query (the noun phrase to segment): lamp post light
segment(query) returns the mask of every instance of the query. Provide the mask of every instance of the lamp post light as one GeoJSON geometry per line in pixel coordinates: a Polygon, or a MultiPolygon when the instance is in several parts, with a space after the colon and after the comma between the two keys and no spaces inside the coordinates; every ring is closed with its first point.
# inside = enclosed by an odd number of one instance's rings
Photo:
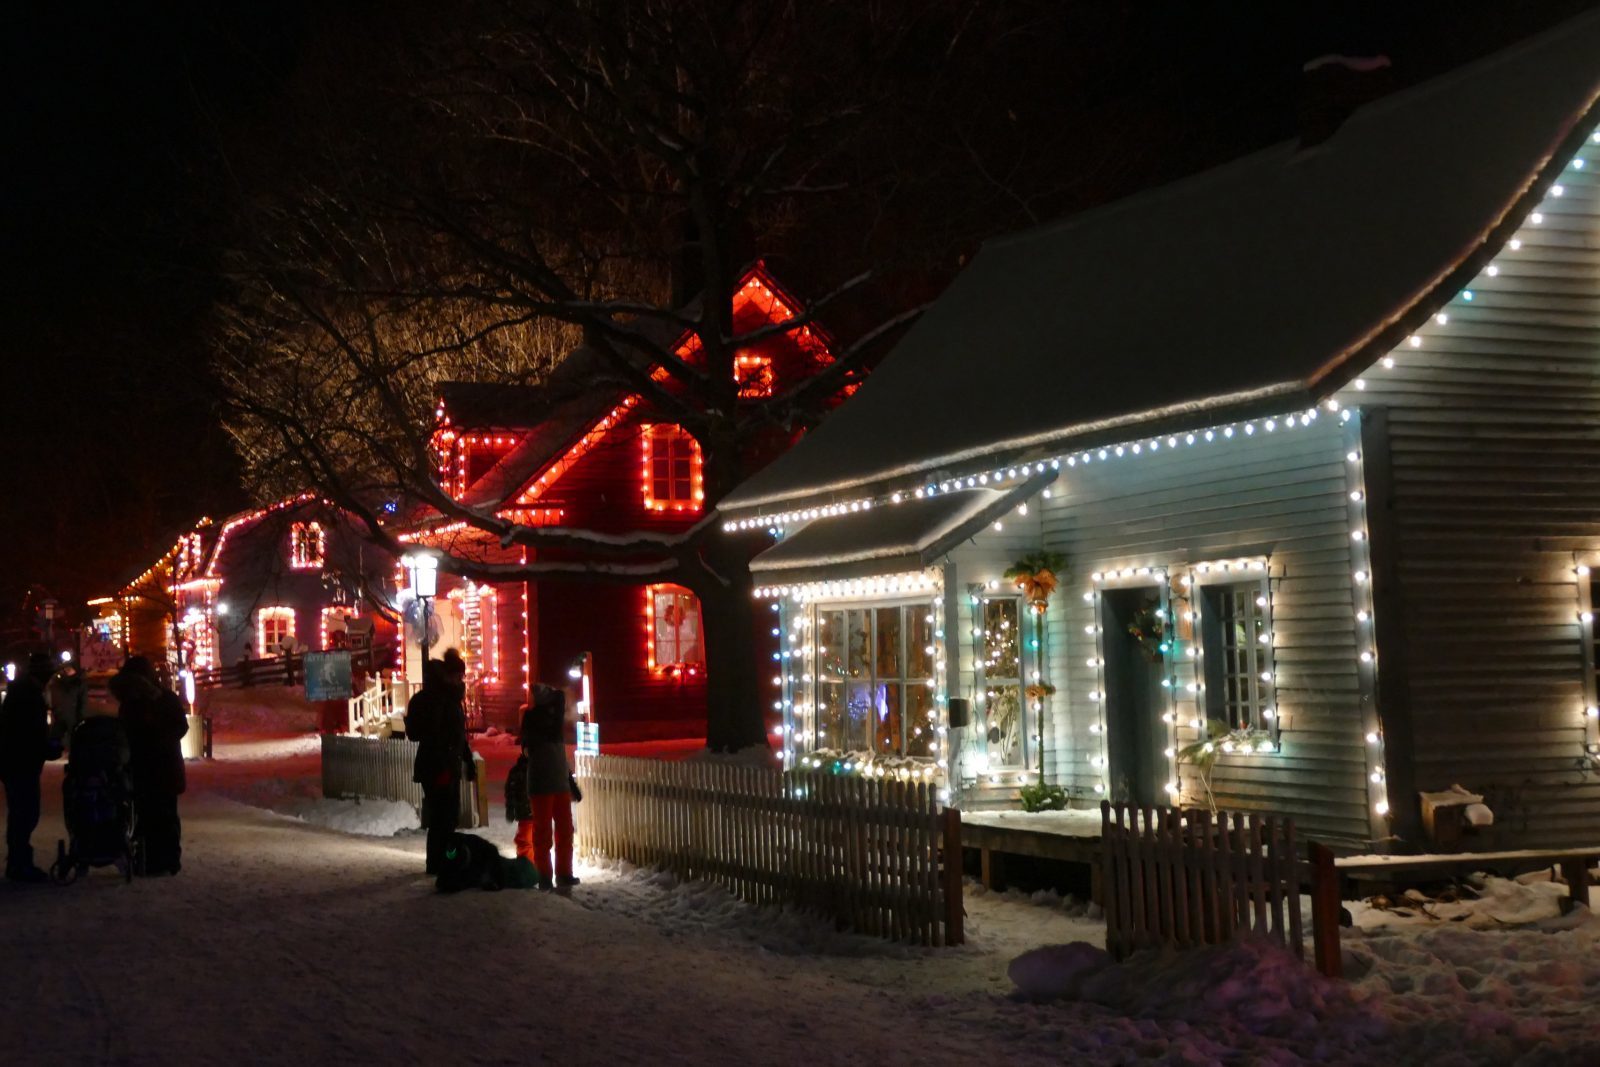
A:
{"type": "Polygon", "coordinates": [[[420,636],[419,641],[421,658],[418,670],[427,664],[429,645],[428,639],[429,601],[437,595],[438,581],[438,557],[436,553],[424,550],[417,550],[405,555],[401,561],[406,572],[411,592],[419,604],[418,616],[420,636]]]}

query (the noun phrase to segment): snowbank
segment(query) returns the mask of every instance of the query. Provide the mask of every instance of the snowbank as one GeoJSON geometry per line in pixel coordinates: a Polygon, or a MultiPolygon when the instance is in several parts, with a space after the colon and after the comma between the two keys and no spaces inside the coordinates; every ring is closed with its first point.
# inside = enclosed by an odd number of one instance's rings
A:
{"type": "Polygon", "coordinates": [[[313,825],[349,834],[374,837],[389,837],[419,829],[418,812],[406,802],[367,798],[359,799],[331,799],[320,796],[320,783],[314,778],[251,778],[216,785],[212,792],[241,804],[271,812],[313,825]]]}
{"type": "Polygon", "coordinates": [[[258,686],[245,689],[221,688],[200,691],[196,698],[197,711],[203,715],[210,715],[218,729],[246,733],[303,733],[315,731],[318,725],[317,709],[305,701],[303,691],[298,687],[276,686],[258,686]]]}

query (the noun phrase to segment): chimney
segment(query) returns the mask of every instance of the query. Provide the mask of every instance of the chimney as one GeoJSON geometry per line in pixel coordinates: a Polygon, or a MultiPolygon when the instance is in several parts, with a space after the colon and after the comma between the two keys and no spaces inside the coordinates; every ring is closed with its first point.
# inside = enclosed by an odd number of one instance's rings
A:
{"type": "Polygon", "coordinates": [[[1312,60],[1303,66],[1300,109],[1301,149],[1308,148],[1328,140],[1357,108],[1387,94],[1397,88],[1388,55],[1356,56],[1328,54],[1312,60]]]}

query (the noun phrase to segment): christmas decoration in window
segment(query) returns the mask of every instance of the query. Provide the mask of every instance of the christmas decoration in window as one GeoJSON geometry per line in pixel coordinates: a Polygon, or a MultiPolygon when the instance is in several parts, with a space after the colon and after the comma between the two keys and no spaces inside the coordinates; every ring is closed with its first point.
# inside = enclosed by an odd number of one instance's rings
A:
{"type": "Polygon", "coordinates": [[[701,510],[704,501],[702,459],[698,443],[679,426],[668,424],[646,424],[642,427],[643,449],[643,485],[645,506],[652,510],[701,510]]]}
{"type": "Polygon", "coordinates": [[[292,645],[295,639],[296,630],[294,609],[282,606],[260,608],[257,614],[257,623],[258,655],[269,656],[279,654],[286,644],[292,645]]]}
{"type": "Polygon", "coordinates": [[[774,387],[774,378],[772,360],[769,356],[750,354],[737,354],[734,361],[734,375],[740,397],[748,399],[769,397],[773,395],[774,387]]]}
{"type": "Polygon", "coordinates": [[[319,523],[313,522],[296,522],[292,524],[290,534],[290,561],[292,569],[308,569],[319,568],[323,565],[325,550],[325,534],[319,523]]]}
{"type": "Polygon", "coordinates": [[[693,676],[703,671],[704,657],[701,636],[701,613],[698,599],[686,589],[672,585],[654,585],[647,588],[647,652],[649,669],[693,676]]]}

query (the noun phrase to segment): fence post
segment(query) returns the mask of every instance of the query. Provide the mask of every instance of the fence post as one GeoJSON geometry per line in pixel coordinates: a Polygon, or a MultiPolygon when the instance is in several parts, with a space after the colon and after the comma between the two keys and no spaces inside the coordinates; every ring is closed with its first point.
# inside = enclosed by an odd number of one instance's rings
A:
{"type": "Polygon", "coordinates": [[[1321,974],[1331,978],[1342,978],[1342,958],[1340,948],[1340,886],[1332,851],[1320,843],[1310,842],[1309,849],[1311,872],[1314,951],[1316,967],[1321,974]]]}
{"type": "Polygon", "coordinates": [[[962,872],[961,816],[960,809],[951,807],[943,811],[943,882],[945,933],[945,944],[949,946],[964,944],[964,905],[962,889],[962,872]]]}

